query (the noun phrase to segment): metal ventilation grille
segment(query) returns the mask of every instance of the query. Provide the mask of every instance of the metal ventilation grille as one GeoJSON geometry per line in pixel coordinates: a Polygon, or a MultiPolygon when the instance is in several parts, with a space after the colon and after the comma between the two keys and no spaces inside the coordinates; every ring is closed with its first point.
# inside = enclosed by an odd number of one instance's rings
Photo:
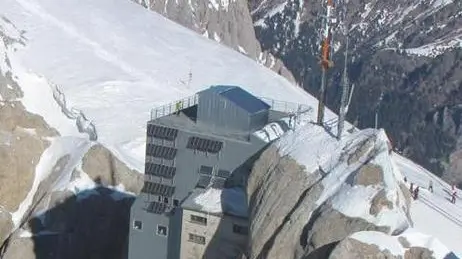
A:
{"type": "Polygon", "coordinates": [[[209,140],[211,139],[205,139],[197,137],[190,137],[187,146],[187,148],[201,151],[211,153],[217,153],[221,150],[223,146],[223,142],[219,141],[209,140]]]}
{"type": "Polygon", "coordinates": [[[169,147],[162,146],[153,144],[148,144],[146,145],[147,155],[165,159],[169,160],[173,160],[175,157],[177,153],[177,149],[169,147]]]}
{"type": "Polygon", "coordinates": [[[170,197],[173,195],[175,188],[176,187],[161,184],[157,183],[149,182],[145,182],[141,192],[146,193],[148,193],[162,196],[166,197],[170,197]]]}
{"type": "Polygon", "coordinates": [[[162,214],[166,211],[167,207],[168,206],[164,203],[154,202],[150,202],[147,207],[146,210],[148,212],[158,214],[162,214]]]}
{"type": "Polygon", "coordinates": [[[166,178],[171,179],[175,176],[176,173],[176,169],[177,168],[164,165],[155,164],[151,163],[146,163],[145,166],[145,173],[149,175],[152,175],[166,178]]]}
{"type": "Polygon", "coordinates": [[[157,138],[164,139],[171,141],[175,140],[178,134],[178,130],[176,129],[166,127],[150,124],[148,124],[147,129],[147,135],[153,137],[157,138]]]}

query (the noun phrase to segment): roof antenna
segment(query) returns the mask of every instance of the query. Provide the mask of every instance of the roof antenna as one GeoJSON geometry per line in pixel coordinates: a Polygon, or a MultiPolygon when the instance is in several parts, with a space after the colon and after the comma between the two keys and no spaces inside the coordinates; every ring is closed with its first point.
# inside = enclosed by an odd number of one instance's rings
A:
{"type": "Polygon", "coordinates": [[[346,36],[346,45],[345,49],[344,68],[342,80],[342,93],[340,105],[339,117],[337,127],[338,125],[337,133],[337,137],[340,141],[343,131],[345,118],[348,111],[349,106],[351,102],[352,95],[354,90],[354,86],[353,84],[350,90],[350,85],[349,83],[347,67],[348,65],[348,54],[349,42],[348,33],[346,36]]]}

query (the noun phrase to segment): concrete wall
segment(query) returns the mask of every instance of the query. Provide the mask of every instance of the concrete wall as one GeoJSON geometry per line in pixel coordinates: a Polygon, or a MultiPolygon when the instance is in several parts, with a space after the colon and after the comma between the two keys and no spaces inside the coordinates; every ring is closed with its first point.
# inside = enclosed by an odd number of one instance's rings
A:
{"type": "Polygon", "coordinates": [[[169,218],[164,216],[146,212],[146,211],[142,209],[144,205],[143,197],[139,196],[132,206],[130,218],[129,245],[129,259],[136,259],[167,258],[167,253],[168,237],[161,236],[157,235],[157,225],[160,224],[165,226],[169,226],[169,218]],[[133,225],[135,220],[138,220],[142,222],[142,229],[140,230],[134,229],[133,225]]]}
{"type": "Polygon", "coordinates": [[[239,252],[245,250],[248,238],[247,235],[238,234],[233,232],[233,223],[242,226],[248,226],[248,223],[246,219],[226,215],[222,217],[206,213],[188,210],[183,210],[181,246],[181,259],[219,258],[236,258],[239,252]],[[207,218],[207,225],[203,225],[196,223],[190,221],[191,214],[207,218]],[[189,240],[189,233],[205,237],[205,244],[199,244],[189,240]]]}
{"type": "Polygon", "coordinates": [[[250,129],[251,131],[255,131],[260,129],[264,127],[268,122],[269,116],[269,110],[265,110],[251,115],[250,118],[250,129]]]}

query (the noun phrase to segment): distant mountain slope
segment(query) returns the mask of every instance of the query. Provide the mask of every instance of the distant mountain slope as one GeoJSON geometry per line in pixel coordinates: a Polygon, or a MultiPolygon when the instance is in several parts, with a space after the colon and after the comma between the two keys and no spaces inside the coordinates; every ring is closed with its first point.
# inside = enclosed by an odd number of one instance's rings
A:
{"type": "Polygon", "coordinates": [[[259,63],[271,69],[286,78],[292,82],[296,82],[291,73],[280,60],[274,57],[271,53],[261,50],[260,44],[256,38],[251,16],[247,4],[247,0],[192,0],[186,1],[152,0],[133,0],[148,9],[156,12],[188,28],[197,32],[205,37],[223,44],[255,60],[259,63]]]}
{"type": "MultiPolygon", "coordinates": [[[[370,2],[350,1],[335,1],[337,22],[334,26],[334,67],[329,74],[328,106],[337,111],[340,95],[339,84],[343,67],[343,54],[345,42],[344,32],[349,30],[350,48],[349,76],[356,89],[348,118],[352,122],[357,120],[359,127],[374,127],[374,111],[380,95],[385,94],[379,113],[379,126],[386,129],[397,149],[439,175],[444,173],[445,179],[462,182],[460,151],[462,141],[461,122],[462,84],[462,5],[460,1],[444,0],[416,1],[391,1],[375,0],[370,2]]],[[[320,39],[321,18],[324,13],[320,1],[284,0],[250,0],[250,6],[257,36],[264,50],[269,51],[282,60],[296,78],[311,93],[317,95],[320,81],[320,68],[318,62],[320,39]]]]}

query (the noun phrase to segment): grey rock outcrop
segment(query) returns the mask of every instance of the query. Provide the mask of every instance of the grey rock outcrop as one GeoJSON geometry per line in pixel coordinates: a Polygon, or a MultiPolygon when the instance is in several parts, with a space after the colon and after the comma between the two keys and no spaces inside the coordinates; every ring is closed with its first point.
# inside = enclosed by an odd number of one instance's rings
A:
{"type": "Polygon", "coordinates": [[[328,259],[370,258],[385,259],[433,259],[437,257],[431,248],[414,246],[403,236],[385,236],[384,234],[370,231],[363,231],[349,236],[341,241],[332,251],[328,259]],[[365,242],[359,236],[368,236],[375,237],[372,239],[381,238],[383,242],[377,243],[373,243],[369,240],[365,242]]]}
{"type": "MultiPolygon", "coordinates": [[[[318,169],[308,171],[302,164],[291,157],[290,153],[284,154],[278,143],[272,145],[264,152],[256,163],[249,178],[247,189],[249,201],[251,227],[250,231],[249,258],[326,258],[337,243],[354,233],[367,230],[396,235],[402,232],[412,224],[409,214],[410,197],[406,188],[403,188],[399,178],[400,172],[394,171],[388,151],[388,145],[384,131],[370,131],[353,134],[350,140],[344,142],[334,151],[327,151],[331,157],[340,156],[339,161],[330,166],[320,165],[318,169]],[[396,216],[393,223],[380,221],[389,212],[396,216]],[[332,186],[333,181],[341,182],[332,186]],[[363,204],[359,208],[356,204],[363,204]]],[[[319,148],[315,143],[305,140],[306,151],[323,157],[323,154],[316,153],[319,148]]],[[[298,143],[304,139],[291,139],[298,143]]]]}
{"type": "Polygon", "coordinates": [[[93,146],[85,155],[82,161],[82,170],[90,176],[90,178],[104,186],[116,186],[119,184],[123,184],[126,190],[135,194],[139,193],[143,185],[143,175],[134,170],[130,169],[116,157],[106,148],[99,144],[93,146]]]}
{"type": "Polygon", "coordinates": [[[331,259],[342,259],[365,258],[388,259],[398,259],[398,257],[393,255],[388,250],[382,251],[378,245],[373,244],[369,244],[363,243],[355,239],[348,237],[340,242],[331,253],[328,258],[331,259]]]}

